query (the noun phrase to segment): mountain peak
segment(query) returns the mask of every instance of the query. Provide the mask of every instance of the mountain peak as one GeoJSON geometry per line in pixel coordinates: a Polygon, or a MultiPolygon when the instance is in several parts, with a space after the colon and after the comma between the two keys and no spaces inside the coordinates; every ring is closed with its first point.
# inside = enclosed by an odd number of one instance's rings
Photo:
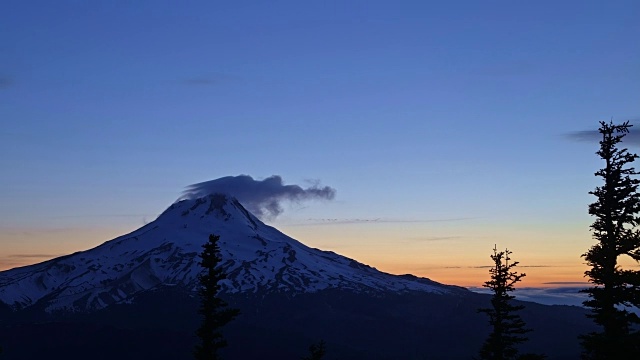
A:
{"type": "Polygon", "coordinates": [[[106,242],[95,248],[65,256],[42,263],[0,272],[0,300],[15,309],[38,305],[47,311],[58,310],[88,311],[103,308],[112,304],[133,301],[140,294],[164,286],[179,285],[193,291],[197,288],[197,275],[202,271],[197,258],[210,233],[219,235],[223,267],[229,276],[222,285],[222,291],[231,293],[244,292],[289,292],[293,293],[312,292],[330,288],[340,288],[356,292],[417,291],[442,293],[460,291],[453,287],[443,285],[424,278],[409,278],[383,273],[373,268],[332,252],[311,248],[265,224],[244,208],[235,197],[224,193],[214,193],[195,198],[179,200],[173,204],[154,221],[131,233],[106,242]]]}
{"type": "Polygon", "coordinates": [[[183,222],[187,226],[188,223],[194,221],[199,222],[208,217],[212,217],[227,222],[232,220],[235,222],[245,222],[252,228],[256,230],[261,221],[247,210],[243,206],[236,198],[229,194],[225,193],[213,193],[203,196],[190,199],[180,199],[173,204],[162,213],[156,221],[163,222],[172,221],[183,222]]]}

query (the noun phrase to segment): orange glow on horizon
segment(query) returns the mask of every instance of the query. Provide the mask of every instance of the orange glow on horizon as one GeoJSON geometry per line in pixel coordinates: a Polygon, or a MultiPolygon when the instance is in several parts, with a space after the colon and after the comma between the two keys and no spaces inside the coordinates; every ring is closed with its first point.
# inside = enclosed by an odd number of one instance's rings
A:
{"type": "MultiPolygon", "coordinates": [[[[406,265],[386,264],[376,269],[396,275],[411,274],[420,277],[424,277],[443,284],[460,286],[465,287],[481,287],[490,277],[489,268],[481,267],[433,267],[416,271],[411,271],[406,265]]],[[[587,267],[579,266],[568,266],[564,267],[534,268],[516,268],[516,271],[527,274],[515,287],[543,287],[575,286],[581,284],[588,285],[587,279],[582,276],[587,267]]]]}

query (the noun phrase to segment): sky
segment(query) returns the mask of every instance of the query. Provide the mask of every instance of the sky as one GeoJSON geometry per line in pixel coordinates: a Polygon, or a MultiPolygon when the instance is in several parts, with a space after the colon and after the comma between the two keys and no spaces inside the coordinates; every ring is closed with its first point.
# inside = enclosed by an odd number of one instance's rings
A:
{"type": "MultiPolygon", "coordinates": [[[[191,185],[229,176],[247,175],[259,181],[278,175],[284,184],[336,191],[328,198],[292,198],[281,203],[281,213],[264,218],[267,223],[310,246],[333,251],[394,274],[411,273],[445,283],[477,287],[487,280],[493,246],[510,249],[525,276],[523,287],[583,286],[586,267],[580,256],[593,244],[587,207],[594,197],[587,193],[600,183],[592,174],[602,165],[595,154],[598,138],[590,136],[602,120],[640,122],[640,3],[636,1],[191,1],[179,2],[139,1],[4,1],[0,10],[0,270],[30,264],[93,247],[154,220],[191,185]]],[[[635,135],[627,143],[631,151],[640,151],[635,135]]]]}

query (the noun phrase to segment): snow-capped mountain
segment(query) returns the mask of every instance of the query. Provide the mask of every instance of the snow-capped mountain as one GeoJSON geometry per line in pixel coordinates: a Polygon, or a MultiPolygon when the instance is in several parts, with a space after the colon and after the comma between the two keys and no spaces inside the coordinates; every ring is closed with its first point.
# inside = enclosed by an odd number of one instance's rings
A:
{"type": "Polygon", "coordinates": [[[223,265],[229,277],[223,285],[223,292],[314,292],[325,289],[336,288],[368,293],[385,291],[402,292],[415,291],[444,294],[465,291],[456,287],[443,285],[424,278],[391,275],[332,252],[311,248],[265,224],[249,212],[232,196],[221,194],[212,194],[200,198],[183,200],[174,203],[154,221],[131,233],[106,242],[98,247],[33,265],[0,272],[0,300],[15,310],[37,305],[50,312],[56,310],[89,311],[104,308],[112,304],[130,302],[143,292],[165,286],[180,285],[190,289],[197,288],[197,274],[201,271],[198,255],[211,232],[219,236],[223,265]]]}

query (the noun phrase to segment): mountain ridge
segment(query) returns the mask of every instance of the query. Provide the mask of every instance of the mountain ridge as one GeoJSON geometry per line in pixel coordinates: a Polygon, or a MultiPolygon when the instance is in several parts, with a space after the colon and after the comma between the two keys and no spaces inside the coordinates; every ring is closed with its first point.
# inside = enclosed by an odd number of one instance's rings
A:
{"type": "Polygon", "coordinates": [[[132,232],[108,241],[96,247],[39,263],[0,272],[0,300],[16,311],[38,305],[46,311],[95,311],[115,304],[133,302],[136,296],[159,287],[179,285],[195,290],[197,286],[197,275],[201,270],[197,262],[201,247],[211,233],[221,236],[220,244],[223,267],[229,276],[222,284],[222,291],[227,293],[246,292],[281,292],[302,293],[334,288],[364,293],[421,291],[439,294],[464,292],[468,290],[456,286],[446,285],[411,275],[392,275],[338,254],[309,247],[261,221],[242,206],[238,200],[227,194],[215,193],[191,199],[179,199],[159,215],[157,219],[132,232]]]}

